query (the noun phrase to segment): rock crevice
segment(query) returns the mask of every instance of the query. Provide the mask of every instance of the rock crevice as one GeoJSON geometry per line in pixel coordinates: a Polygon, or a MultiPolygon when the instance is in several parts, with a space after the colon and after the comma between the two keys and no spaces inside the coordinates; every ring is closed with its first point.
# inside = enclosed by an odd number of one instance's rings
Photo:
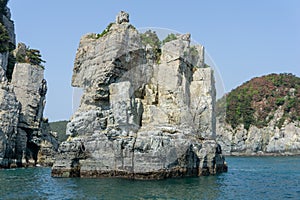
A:
{"type": "MultiPolygon", "coordinates": [[[[8,67],[10,56],[12,55],[11,48],[4,52],[0,52],[0,168],[5,168],[20,167],[39,164],[44,165],[52,165],[54,154],[58,147],[57,138],[51,133],[47,118],[43,118],[43,111],[45,106],[47,89],[47,84],[44,78],[44,69],[40,66],[27,63],[17,63],[11,68],[8,67]]],[[[14,24],[10,17],[10,11],[6,6],[6,14],[2,16],[1,24],[3,23],[8,33],[9,39],[9,45],[15,47],[15,41],[14,24]]],[[[17,51],[22,51],[25,55],[26,46],[23,44],[19,44],[17,51]]]]}

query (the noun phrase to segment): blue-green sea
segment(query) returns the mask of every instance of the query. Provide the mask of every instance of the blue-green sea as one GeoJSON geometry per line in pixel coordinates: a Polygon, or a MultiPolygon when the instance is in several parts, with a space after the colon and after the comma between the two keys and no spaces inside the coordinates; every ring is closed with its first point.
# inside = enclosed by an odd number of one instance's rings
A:
{"type": "Polygon", "coordinates": [[[226,157],[229,168],[229,172],[215,176],[192,178],[183,178],[153,181],[139,181],[120,179],[106,179],[54,178],[50,176],[51,168],[36,168],[20,169],[0,170],[0,199],[131,199],[198,199],[300,199],[300,157],[226,157]]]}

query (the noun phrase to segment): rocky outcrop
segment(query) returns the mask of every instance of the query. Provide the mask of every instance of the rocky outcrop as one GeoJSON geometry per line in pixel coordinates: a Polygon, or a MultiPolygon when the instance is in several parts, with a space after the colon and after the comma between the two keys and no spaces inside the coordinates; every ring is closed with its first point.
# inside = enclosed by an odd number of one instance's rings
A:
{"type": "MultiPolygon", "coordinates": [[[[33,165],[37,164],[39,152],[47,143],[48,152],[44,156],[48,157],[52,155],[52,161],[46,160],[41,160],[40,164],[45,165],[51,165],[53,162],[53,155],[58,146],[57,139],[51,133],[47,120],[43,118],[43,112],[45,104],[45,97],[47,89],[46,82],[44,78],[44,71],[42,67],[24,63],[17,63],[14,68],[12,80],[10,83],[6,81],[1,83],[2,87],[0,91],[3,97],[0,105],[0,109],[2,114],[0,117],[1,121],[1,130],[0,167],[7,168],[15,166],[19,167],[29,165],[33,165]],[[51,147],[49,150],[49,144],[51,147]]],[[[43,155],[40,151],[41,157],[43,155]]]]}
{"type": "Polygon", "coordinates": [[[13,86],[6,82],[1,82],[0,85],[0,123],[0,166],[9,166],[11,163],[10,158],[16,159],[20,161],[22,159],[22,154],[19,150],[22,145],[18,138],[20,137],[17,131],[18,127],[17,128],[19,118],[20,106],[13,91],[13,86]],[[21,157],[16,157],[16,152],[20,152],[19,154],[21,157]]]}
{"type": "MultiPolygon", "coordinates": [[[[14,27],[14,23],[11,19],[11,13],[9,8],[7,7],[4,8],[4,13],[2,14],[1,12],[0,17],[0,23],[5,27],[8,37],[7,46],[13,47],[16,45],[14,27]]],[[[0,54],[0,80],[4,81],[6,78],[6,74],[8,65],[9,55],[10,53],[8,48],[6,51],[1,51],[0,54]]]]}
{"type": "MultiPolygon", "coordinates": [[[[54,154],[54,152],[58,147],[58,143],[55,137],[51,132],[47,120],[43,118],[43,111],[46,103],[47,83],[44,77],[44,69],[40,66],[30,64],[26,63],[17,63],[14,68],[14,70],[11,83],[14,87],[14,91],[19,102],[21,106],[18,125],[18,131],[21,136],[24,140],[22,149],[25,154],[25,159],[30,160],[28,159],[33,159],[33,161],[37,163],[39,151],[43,144],[47,143],[52,145],[52,152],[50,152],[50,155],[44,155],[49,157],[54,154]]],[[[45,165],[49,165],[49,163],[39,163],[45,165]]]]}
{"type": "Polygon", "coordinates": [[[180,35],[177,39],[167,43],[161,47],[161,54],[158,60],[154,50],[148,45],[143,45],[140,34],[129,22],[129,14],[122,12],[116,17],[116,23],[111,24],[102,34],[88,34],[82,37],[77,52],[73,71],[72,86],[83,88],[84,93],[81,99],[80,106],[67,125],[67,133],[70,138],[59,146],[59,153],[52,168],[52,177],[123,177],[137,179],[159,179],[171,177],[208,175],[226,171],[227,167],[219,145],[215,142],[215,120],[214,112],[215,92],[212,68],[204,68],[203,57],[204,52],[198,52],[196,56],[190,53],[196,49],[204,50],[201,46],[192,48],[190,44],[190,34],[180,35]]]}
{"type": "Polygon", "coordinates": [[[281,128],[276,125],[282,117],[284,111],[282,109],[278,109],[275,113],[274,117],[267,126],[260,128],[251,124],[249,130],[245,129],[243,125],[239,125],[237,128],[233,129],[230,125],[225,123],[218,120],[217,127],[217,139],[218,143],[222,146],[223,153],[227,155],[244,155],[248,156],[279,155],[300,155],[300,121],[291,122],[285,121],[281,128]]]}
{"type": "MultiPolygon", "coordinates": [[[[51,165],[53,162],[53,155],[58,147],[57,139],[51,133],[47,119],[43,119],[43,112],[45,105],[45,99],[47,90],[46,81],[44,78],[44,69],[40,66],[27,63],[18,63],[12,68],[13,72],[8,79],[8,72],[9,54],[13,55],[9,51],[0,53],[0,126],[0,168],[20,167],[37,164],[38,157],[47,157],[44,159],[39,159],[39,163],[43,165],[51,165]]],[[[10,40],[10,46],[15,46],[15,40],[14,27],[13,23],[10,19],[10,13],[8,8],[6,8],[6,12],[1,21],[6,27],[10,40]]],[[[26,45],[19,45],[17,51],[22,51],[25,55],[26,45]]]]}

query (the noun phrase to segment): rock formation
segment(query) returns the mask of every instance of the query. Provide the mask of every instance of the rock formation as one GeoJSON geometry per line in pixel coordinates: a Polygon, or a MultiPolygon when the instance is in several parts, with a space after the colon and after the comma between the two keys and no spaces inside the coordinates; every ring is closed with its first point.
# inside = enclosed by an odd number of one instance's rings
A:
{"type": "MultiPolygon", "coordinates": [[[[222,147],[224,155],[239,155],[252,156],[275,155],[300,155],[300,122],[294,122],[285,124],[282,128],[279,128],[274,125],[275,120],[273,120],[268,126],[263,128],[259,128],[255,126],[251,126],[249,130],[246,130],[243,125],[233,129],[230,125],[222,123],[217,123],[217,140],[222,147]]],[[[278,111],[279,116],[281,111],[278,111]]]]}
{"type": "MultiPolygon", "coordinates": [[[[55,151],[58,147],[58,143],[47,127],[49,126],[47,120],[43,118],[43,112],[45,104],[45,97],[47,90],[46,81],[44,78],[44,69],[40,66],[35,65],[28,63],[16,63],[14,66],[12,75],[8,73],[9,54],[13,54],[8,50],[0,53],[0,108],[0,168],[20,167],[29,165],[30,164],[37,164],[39,154],[41,158],[46,157],[48,158],[40,159],[40,164],[47,165],[51,164],[52,160],[47,157],[53,155],[55,151]],[[43,150],[48,148],[48,151],[46,155],[38,151],[43,150]]],[[[15,46],[14,22],[10,20],[10,13],[8,8],[6,6],[6,14],[2,16],[3,20],[2,21],[9,35],[9,43],[11,47],[15,46]]],[[[21,52],[25,55],[26,45],[18,45],[16,52],[21,52]]]]}
{"type": "Polygon", "coordinates": [[[226,171],[227,167],[222,156],[220,147],[215,140],[215,118],[214,114],[215,92],[213,73],[212,68],[204,68],[204,54],[202,46],[190,46],[190,34],[180,35],[176,39],[165,44],[159,49],[154,49],[149,45],[143,45],[140,34],[129,22],[129,14],[122,12],[116,17],[116,23],[111,24],[102,34],[87,34],[81,38],[74,65],[72,81],[72,86],[82,88],[84,93],[81,99],[80,106],[67,125],[67,133],[70,138],[59,146],[59,153],[52,168],[52,177],[123,177],[135,179],[159,179],[171,177],[208,175],[226,171]],[[157,57],[157,51],[161,53],[157,57]]]}

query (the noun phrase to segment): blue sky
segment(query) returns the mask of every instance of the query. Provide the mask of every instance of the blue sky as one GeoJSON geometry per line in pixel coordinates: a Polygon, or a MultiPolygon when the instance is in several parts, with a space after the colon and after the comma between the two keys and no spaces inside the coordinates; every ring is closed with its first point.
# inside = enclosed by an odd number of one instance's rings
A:
{"type": "Polygon", "coordinates": [[[169,0],[159,0],[143,1],[139,0],[117,1],[110,1],[88,0],[83,1],[65,0],[51,0],[47,1],[35,0],[10,0],[9,5],[11,9],[17,36],[17,42],[23,42],[32,47],[40,50],[46,63],[45,75],[48,82],[47,104],[44,115],[52,121],[71,118],[72,112],[72,94],[71,79],[74,59],[80,38],[83,34],[90,32],[100,33],[110,22],[114,21],[117,13],[122,10],[130,12],[130,22],[136,27],[158,27],[172,29],[183,33],[190,32],[194,40],[204,45],[209,54],[216,64],[221,75],[227,92],[251,78],[271,73],[278,73],[285,72],[292,73],[300,77],[300,1],[296,0],[279,1],[275,0],[264,0],[240,1],[236,0],[218,1],[187,0],[183,1],[169,0]]]}

